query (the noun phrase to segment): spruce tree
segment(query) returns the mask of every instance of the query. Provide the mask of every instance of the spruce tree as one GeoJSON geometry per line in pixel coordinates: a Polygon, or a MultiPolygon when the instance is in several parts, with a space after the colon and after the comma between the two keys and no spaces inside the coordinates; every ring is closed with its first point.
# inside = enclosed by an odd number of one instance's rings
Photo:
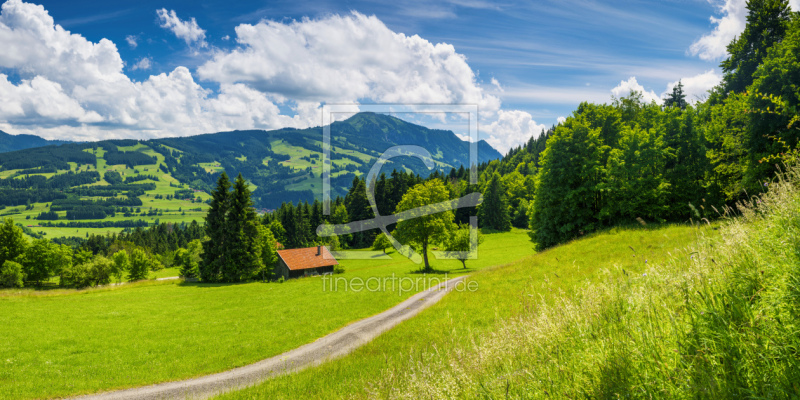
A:
{"type": "Polygon", "coordinates": [[[220,271],[221,279],[226,282],[239,282],[250,279],[262,268],[261,251],[259,240],[258,221],[255,211],[252,206],[251,194],[249,186],[240,173],[235,181],[233,191],[230,195],[228,202],[228,213],[225,225],[227,240],[224,248],[225,262],[220,265],[220,271]]]}
{"type": "Polygon", "coordinates": [[[219,282],[221,265],[225,263],[225,248],[227,240],[226,224],[229,205],[230,189],[231,185],[227,175],[224,171],[218,179],[216,190],[212,193],[212,200],[206,218],[205,228],[206,236],[210,239],[203,243],[203,251],[202,262],[199,269],[201,281],[209,282],[219,282]]]}
{"type": "Polygon", "coordinates": [[[505,188],[498,173],[494,173],[483,193],[483,202],[478,208],[478,221],[481,226],[499,231],[509,231],[511,228],[511,220],[509,214],[507,198],[505,192],[505,188]]]}

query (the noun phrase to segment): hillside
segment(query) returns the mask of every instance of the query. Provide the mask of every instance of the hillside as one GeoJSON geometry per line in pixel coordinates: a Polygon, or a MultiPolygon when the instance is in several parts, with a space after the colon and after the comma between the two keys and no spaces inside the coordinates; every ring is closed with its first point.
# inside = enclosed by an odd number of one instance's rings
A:
{"type": "Polygon", "coordinates": [[[36,147],[40,147],[50,145],[56,145],[66,143],[65,141],[47,140],[37,136],[31,135],[12,135],[2,131],[0,131],[0,153],[27,149],[36,147]]]}
{"type": "MultiPolygon", "coordinates": [[[[84,236],[92,233],[101,234],[162,222],[189,222],[203,219],[209,192],[222,170],[235,177],[239,172],[250,182],[256,208],[274,209],[284,202],[312,201],[321,198],[321,157],[322,127],[306,129],[283,129],[271,131],[239,131],[143,141],[127,140],[110,140],[88,143],[71,143],[20,150],[0,154],[0,216],[8,216],[52,237],[84,236]]],[[[392,146],[411,144],[422,146],[431,152],[438,170],[447,171],[469,162],[469,145],[450,131],[434,130],[380,114],[359,114],[331,126],[332,161],[331,182],[333,196],[345,195],[354,177],[364,175],[383,151],[392,146]]],[[[384,169],[387,174],[396,169],[427,175],[431,172],[416,158],[390,162],[384,169]]],[[[479,144],[479,163],[500,158],[500,154],[482,140],[479,144]]]]}

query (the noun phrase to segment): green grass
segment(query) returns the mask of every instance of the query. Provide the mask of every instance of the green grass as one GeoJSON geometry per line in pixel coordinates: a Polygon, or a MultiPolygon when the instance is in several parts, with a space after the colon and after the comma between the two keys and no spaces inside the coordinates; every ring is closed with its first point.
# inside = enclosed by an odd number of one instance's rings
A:
{"type": "MultiPolygon", "coordinates": [[[[467,361],[444,357],[454,353],[472,357],[467,350],[498,328],[503,323],[563,294],[573,294],[589,282],[601,282],[609,275],[602,271],[609,270],[637,273],[645,268],[645,259],[651,264],[664,263],[680,249],[695,242],[699,234],[714,234],[712,230],[681,226],[617,229],[549,250],[503,266],[473,273],[469,280],[477,283],[478,291],[451,292],[443,300],[346,357],[299,373],[270,380],[255,387],[221,396],[225,399],[299,398],[361,398],[394,397],[418,384],[406,371],[414,370],[417,374],[439,354],[456,365],[467,361]]],[[[437,380],[435,376],[424,375],[431,379],[425,392],[415,392],[407,398],[439,398],[456,397],[458,382],[437,380]]],[[[514,359],[514,344],[509,344],[508,362],[514,359]]],[[[480,392],[470,392],[465,398],[482,397],[480,392]]],[[[518,379],[534,379],[521,374],[518,379]]],[[[495,255],[482,253],[481,258],[495,255]]],[[[509,262],[500,258],[497,264],[509,262]]],[[[488,398],[504,398],[502,394],[488,398]]]]}
{"type": "Polygon", "coordinates": [[[171,277],[180,276],[180,268],[165,268],[158,271],[151,271],[148,277],[149,279],[153,279],[171,277]]]}
{"type": "MultiPolygon", "coordinates": [[[[145,285],[137,284],[83,291],[59,291],[41,296],[27,294],[18,296],[12,291],[0,291],[0,325],[4,327],[0,344],[0,357],[5,363],[0,373],[0,398],[24,399],[63,396],[136,386],[212,373],[251,363],[297,347],[338,329],[350,322],[384,311],[412,294],[389,290],[385,292],[324,291],[321,277],[292,280],[282,283],[253,283],[233,285],[188,284],[171,281],[145,285]]],[[[509,233],[488,235],[481,248],[480,259],[468,262],[469,269],[463,271],[459,262],[452,260],[435,260],[432,265],[441,273],[433,276],[440,279],[465,273],[518,259],[534,253],[525,231],[515,230],[509,233]]],[[[420,278],[424,276],[415,272],[419,266],[391,252],[389,260],[342,260],[346,273],[337,277],[353,278],[386,277],[390,276],[420,278]]]]}

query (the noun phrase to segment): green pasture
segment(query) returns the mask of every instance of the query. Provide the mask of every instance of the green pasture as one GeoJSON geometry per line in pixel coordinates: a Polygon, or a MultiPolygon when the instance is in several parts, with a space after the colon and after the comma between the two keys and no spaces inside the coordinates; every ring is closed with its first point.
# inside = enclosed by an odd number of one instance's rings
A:
{"type": "MultiPolygon", "coordinates": [[[[468,279],[477,284],[477,291],[453,291],[435,305],[389,331],[345,357],[298,373],[269,380],[252,388],[223,395],[221,399],[371,398],[405,398],[402,394],[421,384],[404,373],[412,368],[423,369],[428,359],[440,358],[455,365],[462,361],[444,356],[459,352],[466,357],[474,357],[464,352],[504,321],[541,304],[550,302],[557,296],[580,292],[584,285],[605,281],[609,270],[616,274],[637,274],[649,265],[665,263],[701,236],[717,234],[711,229],[686,226],[655,226],[647,228],[616,229],[525,257],[499,257],[493,267],[474,272],[468,279]]],[[[407,398],[450,398],[457,388],[458,381],[438,382],[435,377],[424,383],[431,386],[428,391],[407,398]]],[[[481,257],[494,258],[493,244],[487,240],[486,251],[481,257]]],[[[530,242],[508,240],[509,244],[530,248],[530,242]]],[[[465,398],[482,397],[479,392],[471,394],[465,398]]],[[[513,378],[532,379],[528,375],[513,378]]]]}
{"type": "Polygon", "coordinates": [[[251,363],[297,347],[338,329],[350,322],[384,311],[411,295],[414,289],[424,289],[427,278],[443,279],[528,257],[534,252],[525,231],[515,230],[508,233],[487,235],[477,260],[469,261],[467,271],[455,260],[433,260],[432,265],[438,272],[430,276],[417,273],[419,266],[391,252],[390,259],[341,260],[346,272],[335,277],[352,278],[389,277],[421,279],[420,285],[408,286],[408,293],[388,286],[385,291],[324,290],[322,277],[296,279],[281,283],[255,283],[225,285],[197,284],[169,281],[143,285],[135,284],[81,291],[29,292],[19,296],[13,291],[0,291],[0,325],[4,326],[0,348],[0,360],[6,360],[0,375],[0,397],[18,399],[51,398],[137,386],[213,373],[251,363]]]}

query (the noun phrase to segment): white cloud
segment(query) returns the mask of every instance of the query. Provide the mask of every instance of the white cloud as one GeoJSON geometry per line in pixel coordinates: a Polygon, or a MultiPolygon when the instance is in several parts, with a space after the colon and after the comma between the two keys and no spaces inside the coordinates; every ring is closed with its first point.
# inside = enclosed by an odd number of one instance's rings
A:
{"type": "MultiPolygon", "coordinates": [[[[686,96],[686,100],[693,103],[699,100],[704,100],[708,91],[718,84],[722,80],[722,76],[718,74],[715,70],[710,70],[694,76],[682,78],[680,81],[683,86],[683,91],[686,96]]],[[[678,80],[667,84],[667,87],[661,97],[664,98],[668,94],[672,93],[673,87],[678,84],[678,80]]]]}
{"type": "Polygon", "coordinates": [[[218,51],[211,60],[198,68],[198,75],[203,79],[227,84],[242,83],[265,93],[304,101],[355,102],[366,98],[378,103],[448,103],[477,104],[484,115],[490,115],[500,108],[499,98],[484,93],[464,56],[456,52],[452,45],[442,43],[434,44],[418,36],[409,36],[391,31],[376,17],[353,13],[345,16],[333,15],[318,19],[306,19],[285,23],[265,20],[255,25],[243,24],[236,27],[237,41],[241,46],[229,52],[218,51]]]}
{"type": "Polygon", "coordinates": [[[481,129],[489,136],[485,140],[496,149],[502,153],[506,153],[511,147],[518,145],[527,141],[531,136],[538,137],[542,131],[547,129],[546,125],[536,123],[530,114],[524,111],[516,110],[507,111],[503,110],[498,110],[498,119],[481,129]]]}
{"type": "Polygon", "coordinates": [[[80,122],[102,122],[102,117],[95,112],[87,111],[75,100],[69,97],[63,90],[60,84],[51,81],[43,77],[38,76],[30,80],[22,80],[17,86],[10,82],[5,74],[0,74],[0,120],[14,119],[19,123],[24,124],[44,119],[57,124],[80,122]]]}
{"type": "Polygon", "coordinates": [[[226,35],[222,37],[223,38],[221,39],[226,41],[230,40],[230,36],[228,35],[226,35]]]}
{"type": "MultiPolygon", "coordinates": [[[[201,78],[219,83],[217,90],[206,90],[196,82],[189,69],[179,66],[172,71],[150,76],[142,81],[133,81],[123,72],[124,64],[115,44],[106,39],[92,42],[59,26],[42,6],[7,0],[0,13],[0,43],[5,43],[0,58],[0,67],[15,71],[20,80],[12,82],[4,74],[0,77],[0,129],[17,133],[33,133],[49,138],[84,140],[133,137],[140,138],[188,135],[236,129],[266,129],[315,126],[320,124],[319,106],[325,102],[344,102],[477,104],[481,112],[481,126],[488,127],[489,142],[501,150],[520,144],[543,129],[524,111],[501,111],[499,98],[484,91],[465,57],[448,44],[434,44],[418,36],[409,36],[391,31],[377,18],[357,14],[283,23],[265,22],[254,25],[241,25],[236,28],[238,47],[230,51],[214,50],[213,57],[198,69],[201,78]]],[[[181,21],[174,12],[163,9],[159,13],[163,25],[191,44],[205,43],[205,32],[193,21],[181,21]]],[[[142,70],[152,67],[152,58],[141,58],[129,70],[142,70]]],[[[492,87],[500,88],[499,82],[491,80],[492,87]]]]}
{"type": "Polygon", "coordinates": [[[719,12],[723,15],[720,18],[710,17],[710,22],[716,26],[713,31],[705,35],[696,41],[690,46],[689,51],[692,55],[699,56],[701,59],[709,61],[720,59],[727,55],[727,45],[745,29],[747,13],[746,4],[746,0],[725,0],[719,5],[719,12]]]}
{"type": "Polygon", "coordinates": [[[128,44],[130,47],[135,49],[138,45],[137,40],[138,40],[138,36],[134,35],[127,35],[125,39],[128,44]]]}
{"type": "MultiPolygon", "coordinates": [[[[0,58],[0,67],[16,71],[22,79],[17,83],[11,82],[6,75],[0,75],[0,129],[18,133],[34,133],[50,138],[85,140],[126,137],[150,137],[186,135],[224,130],[258,128],[269,129],[287,126],[308,126],[314,105],[297,104],[296,116],[281,115],[273,100],[262,93],[234,85],[221,85],[216,97],[196,83],[186,67],[177,67],[170,73],[151,76],[142,82],[133,82],[123,72],[123,63],[115,45],[106,39],[94,43],[55,24],[52,18],[42,6],[24,3],[20,0],[7,0],[0,11],[0,42],[5,43],[0,58]]],[[[142,59],[132,68],[145,68],[151,59],[142,59]]]]}
{"type": "Polygon", "coordinates": [[[205,30],[201,29],[194,18],[190,20],[182,20],[179,18],[174,10],[167,10],[163,8],[156,11],[159,18],[162,28],[168,29],[174,33],[177,37],[182,39],[189,45],[196,43],[201,47],[205,47],[208,45],[205,41],[205,30]]]}
{"type": "Polygon", "coordinates": [[[611,90],[612,95],[617,98],[625,97],[629,95],[631,91],[639,92],[642,93],[643,99],[647,103],[654,101],[659,104],[662,102],[661,98],[652,90],[648,91],[641,85],[637,81],[636,77],[632,76],[626,81],[621,81],[620,84],[611,90]]]}
{"type": "Polygon", "coordinates": [[[562,116],[559,116],[557,119],[558,124],[562,124],[562,123],[566,122],[566,118],[562,116]]]}
{"type": "Polygon", "coordinates": [[[129,69],[133,70],[147,70],[151,68],[152,64],[152,60],[148,57],[143,57],[145,58],[142,58],[137,62],[129,69]]]}

